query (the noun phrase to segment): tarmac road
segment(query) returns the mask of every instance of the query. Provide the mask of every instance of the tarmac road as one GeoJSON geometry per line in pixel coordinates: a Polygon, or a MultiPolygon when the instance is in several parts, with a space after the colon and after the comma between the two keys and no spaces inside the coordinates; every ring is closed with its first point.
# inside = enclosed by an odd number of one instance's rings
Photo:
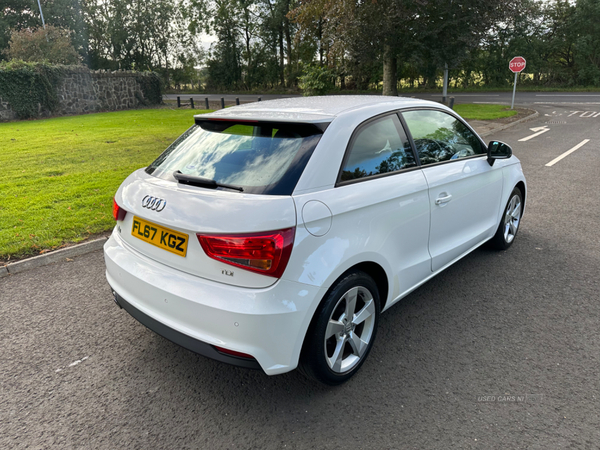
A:
{"type": "MultiPolygon", "coordinates": [[[[515,101],[515,105],[527,104],[532,105],[541,104],[580,103],[593,103],[600,104],[600,92],[521,92],[517,90],[515,101]]],[[[197,108],[202,108],[204,99],[208,98],[211,102],[219,101],[222,97],[227,102],[235,102],[236,98],[240,98],[240,102],[254,102],[260,97],[263,101],[277,98],[296,97],[301,95],[289,95],[267,94],[259,95],[237,94],[165,94],[163,100],[176,100],[179,95],[182,102],[189,101],[190,97],[194,98],[197,108]]],[[[512,92],[484,92],[454,93],[450,91],[447,97],[455,97],[455,104],[464,103],[502,103],[510,105],[512,98],[512,92]]],[[[407,97],[414,97],[434,101],[441,101],[442,97],[441,93],[432,93],[400,95],[407,97]]]]}
{"type": "Polygon", "coordinates": [[[317,386],[295,372],[274,377],[217,363],[184,350],[149,331],[113,303],[105,278],[101,251],[0,279],[0,448],[281,449],[445,449],[462,448],[503,449],[598,448],[600,440],[600,304],[599,300],[600,246],[600,113],[600,105],[555,103],[535,105],[541,116],[489,137],[509,143],[522,162],[528,181],[527,209],[516,243],[505,253],[480,248],[414,292],[382,316],[377,341],[367,362],[350,382],[337,388],[317,386]],[[587,139],[586,143],[550,167],[545,165],[587,139]],[[525,141],[518,141],[540,132],[541,126],[549,130],[525,141]]]}

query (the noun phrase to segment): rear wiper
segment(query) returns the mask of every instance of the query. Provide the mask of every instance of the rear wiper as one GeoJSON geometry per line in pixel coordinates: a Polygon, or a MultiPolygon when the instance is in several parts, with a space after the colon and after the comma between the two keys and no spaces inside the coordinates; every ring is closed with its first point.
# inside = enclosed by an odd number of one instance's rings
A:
{"type": "Polygon", "coordinates": [[[173,173],[173,177],[180,183],[194,186],[203,187],[214,189],[218,187],[222,187],[243,192],[244,188],[223,183],[219,183],[214,180],[206,178],[191,175],[183,174],[178,170],[173,173]]]}

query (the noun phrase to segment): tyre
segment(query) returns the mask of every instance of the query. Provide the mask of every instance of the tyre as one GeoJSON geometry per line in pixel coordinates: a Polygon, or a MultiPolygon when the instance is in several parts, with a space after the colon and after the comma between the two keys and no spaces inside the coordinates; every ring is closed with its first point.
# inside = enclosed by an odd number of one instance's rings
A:
{"type": "Polygon", "coordinates": [[[509,248],[515,240],[519,227],[523,210],[523,206],[522,193],[518,188],[514,188],[510,196],[499,225],[495,235],[490,241],[491,246],[499,250],[505,250],[509,248]]]}
{"type": "Polygon", "coordinates": [[[372,278],[365,273],[356,271],[348,274],[336,282],[326,295],[309,328],[300,359],[299,370],[307,377],[329,385],[337,385],[346,381],[356,373],[367,357],[375,340],[380,312],[380,302],[378,289],[372,278]]]}

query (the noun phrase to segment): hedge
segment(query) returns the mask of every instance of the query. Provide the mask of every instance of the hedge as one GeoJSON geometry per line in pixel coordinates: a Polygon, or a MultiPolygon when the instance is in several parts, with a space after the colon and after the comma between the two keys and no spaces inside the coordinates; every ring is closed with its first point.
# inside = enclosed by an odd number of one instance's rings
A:
{"type": "Polygon", "coordinates": [[[60,66],[36,63],[29,63],[21,61],[0,62],[0,98],[8,102],[19,118],[24,119],[35,117],[39,114],[39,107],[51,112],[55,111],[59,106],[56,88],[65,70],[64,66],[60,66]]]}

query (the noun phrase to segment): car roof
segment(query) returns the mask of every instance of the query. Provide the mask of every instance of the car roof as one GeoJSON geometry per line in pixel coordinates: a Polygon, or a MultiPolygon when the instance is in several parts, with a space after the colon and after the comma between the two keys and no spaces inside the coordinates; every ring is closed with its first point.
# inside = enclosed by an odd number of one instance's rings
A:
{"type": "Polygon", "coordinates": [[[304,122],[315,123],[330,122],[337,117],[344,115],[355,115],[369,117],[381,113],[402,108],[420,106],[433,107],[444,107],[438,103],[419,99],[376,95],[338,95],[336,96],[295,97],[250,103],[223,109],[209,113],[194,116],[199,119],[227,119],[280,121],[285,122],[304,122]]]}

